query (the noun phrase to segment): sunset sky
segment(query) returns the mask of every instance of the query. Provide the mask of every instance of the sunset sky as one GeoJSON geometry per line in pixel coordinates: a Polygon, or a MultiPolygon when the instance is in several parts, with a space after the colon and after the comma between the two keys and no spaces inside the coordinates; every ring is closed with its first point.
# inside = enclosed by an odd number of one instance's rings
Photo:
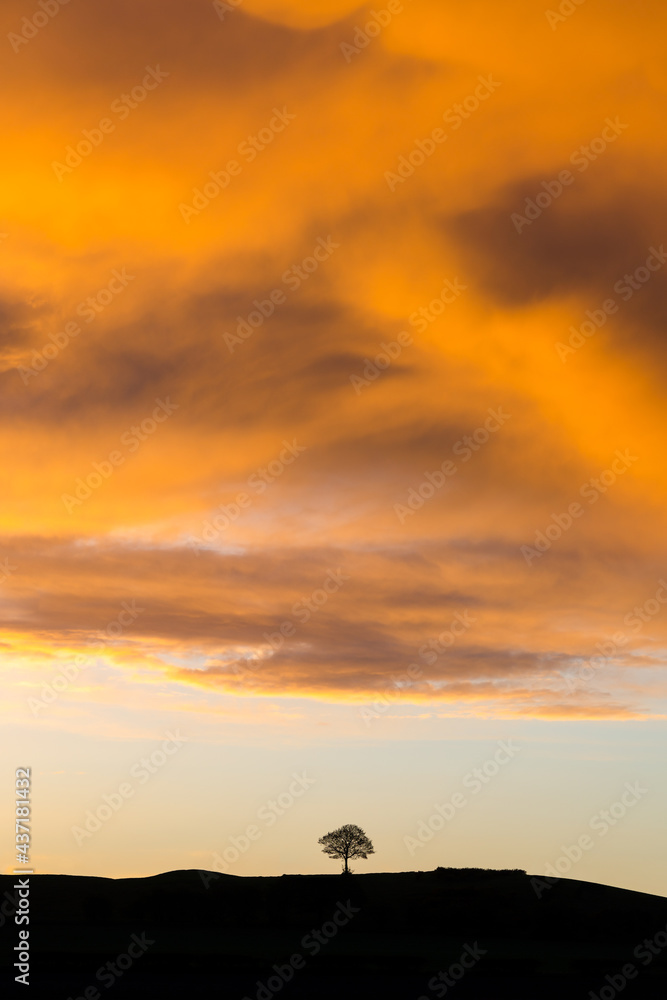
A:
{"type": "MultiPolygon", "coordinates": [[[[0,358],[3,490],[0,560],[3,788],[8,795],[16,766],[33,767],[34,870],[122,877],[183,868],[207,868],[254,823],[262,834],[225,869],[240,875],[338,871],[317,845],[318,836],[348,821],[363,826],[377,850],[357,871],[429,869],[441,865],[525,868],[540,875],[587,831],[595,844],[567,875],[667,895],[662,855],[667,819],[663,773],[667,631],[665,407],[667,254],[665,5],[659,0],[596,0],[545,7],[546,0],[394,0],[367,8],[349,0],[59,0],[4,0],[3,182],[0,188],[0,358]],[[75,830],[128,780],[133,791],[94,834],[82,838],[75,830]],[[410,839],[459,790],[466,804],[416,848],[410,839]],[[289,805],[270,822],[257,813],[281,795],[289,805]],[[604,834],[594,818],[627,796],[604,834]],[[494,767],[499,741],[521,748],[494,767]],[[470,773],[485,766],[492,774],[477,793],[470,773]],[[153,775],[136,765],[157,752],[153,775]],[[311,782],[296,795],[294,773],[311,782]]],[[[5,871],[14,868],[10,822],[0,834],[5,871]]]]}

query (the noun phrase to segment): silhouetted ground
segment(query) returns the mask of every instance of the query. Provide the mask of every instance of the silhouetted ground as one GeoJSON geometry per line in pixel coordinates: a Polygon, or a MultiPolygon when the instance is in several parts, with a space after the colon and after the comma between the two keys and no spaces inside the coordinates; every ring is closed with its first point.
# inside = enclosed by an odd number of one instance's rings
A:
{"type": "MultiPolygon", "coordinates": [[[[564,879],[537,894],[528,875],[515,872],[439,869],[431,872],[250,878],[183,870],[137,880],[44,875],[30,878],[30,915],[31,987],[19,993],[36,1000],[142,997],[164,1000],[173,997],[267,1000],[322,1000],[463,998],[529,1000],[600,997],[604,1000],[667,997],[667,898],[564,879]]],[[[9,992],[15,973],[10,956],[19,931],[9,915],[2,925],[1,993],[9,992]]],[[[1,876],[0,897],[11,900],[14,876],[1,876]]]]}

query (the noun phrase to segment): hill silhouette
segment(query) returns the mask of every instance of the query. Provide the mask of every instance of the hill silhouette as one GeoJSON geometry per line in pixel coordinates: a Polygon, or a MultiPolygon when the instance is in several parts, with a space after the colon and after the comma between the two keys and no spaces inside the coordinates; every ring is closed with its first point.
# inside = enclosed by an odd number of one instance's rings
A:
{"type": "MultiPolygon", "coordinates": [[[[379,874],[242,877],[194,870],[176,871],[145,878],[119,879],[41,874],[30,878],[31,997],[97,1000],[113,988],[112,997],[182,997],[262,1000],[351,996],[431,1000],[443,996],[484,1000],[578,996],[588,1000],[590,991],[601,1000],[665,997],[667,969],[667,898],[563,878],[555,883],[520,872],[467,869],[438,869],[434,871],[379,874]]],[[[18,936],[8,906],[5,910],[2,982],[13,982],[11,950],[18,936]]],[[[1,876],[1,899],[11,901],[14,876],[1,876]]]]}

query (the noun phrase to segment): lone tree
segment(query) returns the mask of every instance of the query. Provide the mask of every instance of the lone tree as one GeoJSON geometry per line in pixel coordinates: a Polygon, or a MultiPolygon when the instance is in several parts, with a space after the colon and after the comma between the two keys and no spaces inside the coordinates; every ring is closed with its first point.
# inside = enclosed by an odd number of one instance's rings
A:
{"type": "Polygon", "coordinates": [[[370,854],[374,853],[374,848],[371,841],[360,827],[353,824],[347,824],[319,838],[318,843],[323,845],[322,851],[333,858],[338,858],[344,860],[343,874],[351,874],[348,864],[350,858],[360,857],[365,859],[370,854]]]}

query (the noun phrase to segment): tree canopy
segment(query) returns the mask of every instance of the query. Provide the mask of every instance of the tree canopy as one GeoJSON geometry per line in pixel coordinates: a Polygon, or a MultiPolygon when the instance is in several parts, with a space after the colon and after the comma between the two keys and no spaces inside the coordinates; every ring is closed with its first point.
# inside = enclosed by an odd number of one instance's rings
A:
{"type": "Polygon", "coordinates": [[[323,845],[322,849],[324,853],[333,858],[342,859],[344,863],[343,868],[343,874],[350,874],[348,863],[349,859],[357,857],[366,858],[375,851],[371,841],[359,826],[352,824],[347,824],[319,838],[318,844],[323,845]]]}

